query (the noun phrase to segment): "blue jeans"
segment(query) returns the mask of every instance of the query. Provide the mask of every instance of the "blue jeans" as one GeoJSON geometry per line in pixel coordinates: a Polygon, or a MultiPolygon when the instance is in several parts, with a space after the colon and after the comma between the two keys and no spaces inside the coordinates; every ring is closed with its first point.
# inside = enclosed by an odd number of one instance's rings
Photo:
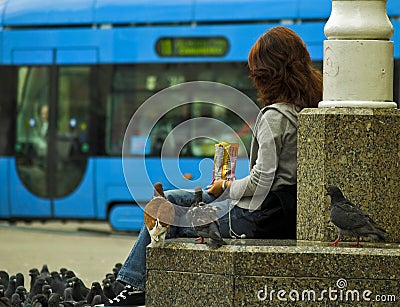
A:
{"type": "MultiPolygon", "coordinates": [[[[149,234],[144,224],[131,251],[118,274],[117,279],[144,291],[146,280],[146,247],[151,241],[149,234]]],[[[233,207],[230,212],[219,218],[222,237],[228,238],[233,237],[234,232],[239,235],[245,234],[247,238],[252,238],[255,229],[254,220],[254,213],[238,207],[233,207]]],[[[185,190],[171,190],[165,192],[167,199],[174,204],[184,207],[190,207],[194,200],[194,192],[185,190]]],[[[182,236],[190,236],[195,235],[190,228],[171,227],[171,237],[182,236]]],[[[221,208],[223,212],[227,212],[231,201],[229,198],[222,201],[215,202],[212,204],[221,208]]],[[[203,201],[207,203],[213,202],[216,198],[204,191],[203,194],[203,201]]]]}

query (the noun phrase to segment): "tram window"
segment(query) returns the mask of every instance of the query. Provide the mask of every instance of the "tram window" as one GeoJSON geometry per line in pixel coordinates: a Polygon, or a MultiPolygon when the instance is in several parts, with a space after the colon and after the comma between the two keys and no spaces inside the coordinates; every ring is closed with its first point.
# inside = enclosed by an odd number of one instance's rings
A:
{"type": "Polygon", "coordinates": [[[59,68],[57,109],[55,155],[57,157],[54,174],[55,178],[55,195],[59,197],[67,195],[73,191],[80,184],[86,169],[86,158],[88,154],[89,146],[88,133],[89,129],[90,103],[90,68],[87,66],[63,66],[59,68]]]}
{"type": "Polygon", "coordinates": [[[45,108],[49,106],[49,81],[50,72],[49,67],[40,66],[34,67],[20,67],[18,71],[18,89],[17,112],[16,135],[16,144],[15,146],[17,167],[20,178],[30,191],[37,195],[44,197],[48,197],[47,181],[47,149],[48,141],[45,127],[47,127],[47,118],[45,112],[45,108]]]}
{"type": "Polygon", "coordinates": [[[17,153],[22,152],[26,155],[27,161],[36,156],[45,156],[47,148],[47,141],[45,137],[45,126],[47,126],[47,118],[45,110],[48,106],[49,102],[49,72],[47,67],[20,67],[18,75],[18,80],[17,125],[17,137],[16,149],[17,153]]]}
{"type": "MultiPolygon", "coordinates": [[[[161,90],[177,84],[189,81],[212,81],[229,85],[243,92],[256,101],[256,91],[248,76],[248,69],[246,63],[239,63],[189,63],[167,64],[147,64],[119,66],[115,66],[111,92],[108,98],[106,130],[106,152],[111,155],[120,155],[122,149],[125,132],[130,120],[140,105],[153,95],[161,90]]],[[[150,156],[160,156],[162,144],[166,156],[212,156],[214,145],[217,141],[232,141],[232,135],[219,135],[219,130],[212,133],[214,139],[197,138],[201,125],[192,124],[186,133],[175,133],[170,136],[171,131],[190,118],[205,117],[217,119],[230,127],[239,134],[240,140],[244,144],[240,154],[245,156],[249,147],[251,138],[250,131],[244,122],[236,115],[224,108],[205,103],[199,101],[175,108],[162,116],[148,136],[143,136],[139,130],[141,124],[137,122],[136,131],[132,131],[139,143],[143,143],[144,137],[148,141],[145,153],[150,156]]],[[[154,122],[154,110],[146,110],[141,121],[154,122]]],[[[192,97],[183,98],[189,102],[198,101],[197,97],[192,97]]],[[[138,152],[131,152],[131,154],[138,154],[138,152]]],[[[223,101],[219,102],[223,105],[223,101]]]]}
{"type": "Polygon", "coordinates": [[[39,196],[46,197],[61,197],[69,194],[78,186],[85,172],[86,160],[88,149],[89,104],[89,81],[90,69],[86,67],[77,67],[34,66],[30,67],[20,67],[18,74],[18,98],[17,107],[16,158],[18,173],[22,181],[30,191],[39,196]],[[51,92],[58,93],[58,97],[50,96],[51,92]],[[57,83],[51,82],[53,78],[58,78],[57,83]],[[56,84],[58,88],[50,88],[56,84]]]}

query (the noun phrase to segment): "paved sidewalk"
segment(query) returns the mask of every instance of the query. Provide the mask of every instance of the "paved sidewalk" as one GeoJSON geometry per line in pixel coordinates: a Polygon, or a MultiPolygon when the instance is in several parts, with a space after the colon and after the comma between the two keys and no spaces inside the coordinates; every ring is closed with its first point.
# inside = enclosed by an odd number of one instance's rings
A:
{"type": "Polygon", "coordinates": [[[20,272],[24,274],[26,285],[30,282],[28,271],[35,266],[40,270],[43,264],[47,264],[50,271],[58,271],[63,267],[73,270],[76,274],[89,287],[94,280],[101,282],[107,273],[111,272],[116,263],[124,262],[137,237],[137,233],[119,233],[111,230],[107,223],[99,222],[49,222],[43,223],[39,222],[27,223],[21,222],[11,225],[4,221],[0,221],[0,270],[6,270],[10,275],[20,272]]]}

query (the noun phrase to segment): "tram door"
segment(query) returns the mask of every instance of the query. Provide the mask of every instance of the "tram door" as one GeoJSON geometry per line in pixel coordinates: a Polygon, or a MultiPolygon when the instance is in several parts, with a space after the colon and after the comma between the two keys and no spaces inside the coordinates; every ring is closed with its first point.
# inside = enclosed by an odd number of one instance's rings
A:
{"type": "MultiPolygon", "coordinates": [[[[12,215],[20,216],[65,217],[79,216],[80,202],[68,202],[68,198],[75,194],[83,179],[87,168],[89,115],[90,98],[89,91],[90,68],[86,66],[52,66],[23,66],[19,68],[18,76],[19,80],[17,106],[16,147],[16,170],[19,181],[23,187],[16,185],[12,188],[16,190],[12,193],[11,210],[12,215]],[[57,207],[57,202],[62,204],[57,207]]],[[[83,201],[89,208],[85,216],[91,216],[93,211],[92,204],[83,201]]],[[[83,205],[82,212],[86,211],[83,205]]]]}

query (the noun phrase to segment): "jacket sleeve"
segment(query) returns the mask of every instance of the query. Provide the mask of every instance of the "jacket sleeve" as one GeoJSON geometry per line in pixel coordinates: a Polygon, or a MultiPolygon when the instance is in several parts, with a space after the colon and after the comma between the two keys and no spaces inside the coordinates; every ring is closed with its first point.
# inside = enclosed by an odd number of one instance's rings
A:
{"type": "Polygon", "coordinates": [[[290,121],[281,113],[273,109],[268,109],[263,115],[256,126],[255,130],[255,134],[258,145],[257,156],[256,162],[250,171],[249,175],[241,179],[236,180],[231,183],[229,193],[231,199],[237,200],[245,196],[262,195],[267,195],[274,180],[275,172],[277,168],[282,146],[282,141],[286,128],[290,121]]]}

